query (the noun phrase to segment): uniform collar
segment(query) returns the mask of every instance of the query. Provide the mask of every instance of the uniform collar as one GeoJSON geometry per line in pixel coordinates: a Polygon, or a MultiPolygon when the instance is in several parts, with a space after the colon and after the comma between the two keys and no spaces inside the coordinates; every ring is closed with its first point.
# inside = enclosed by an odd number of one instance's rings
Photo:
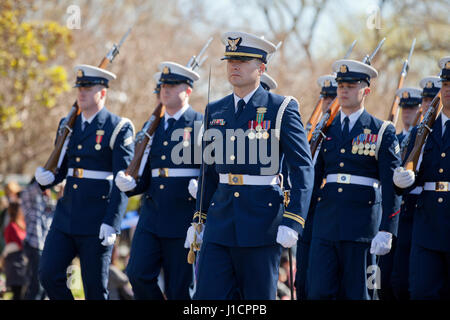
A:
{"type": "Polygon", "coordinates": [[[102,108],[89,118],[88,119],[85,117],[83,111],[81,114],[81,118],[83,124],[86,120],[89,124],[91,124],[93,120],[96,116],[103,108],[102,106],[102,108]]]}
{"type": "MultiPolygon", "coordinates": [[[[349,129],[351,130],[358,119],[363,113],[365,110],[365,108],[363,107],[361,108],[349,115],[348,114],[349,120],[349,129]]],[[[341,109],[340,116],[340,122],[342,126],[344,124],[344,120],[347,116],[341,109]]]]}
{"type": "Polygon", "coordinates": [[[248,104],[249,101],[256,91],[258,90],[259,86],[256,88],[251,92],[244,97],[242,98],[239,97],[234,93],[233,92],[234,100],[235,111],[237,111],[237,105],[239,100],[243,99],[246,104],[248,104]]]}
{"type": "Polygon", "coordinates": [[[173,115],[171,117],[166,111],[164,117],[166,123],[168,119],[173,118],[177,121],[186,111],[190,106],[187,102],[184,106],[173,115]]]}

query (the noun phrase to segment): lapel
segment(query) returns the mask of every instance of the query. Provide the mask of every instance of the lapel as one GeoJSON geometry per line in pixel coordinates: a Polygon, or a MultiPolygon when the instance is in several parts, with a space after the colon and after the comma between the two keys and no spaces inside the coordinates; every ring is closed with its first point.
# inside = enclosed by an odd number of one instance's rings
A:
{"type": "Polygon", "coordinates": [[[87,129],[83,131],[81,131],[81,116],[78,118],[80,118],[80,122],[79,126],[80,130],[80,138],[77,140],[80,142],[84,140],[97,130],[103,128],[104,123],[105,123],[108,112],[106,108],[107,107],[103,107],[95,117],[87,129]]]}
{"type": "Polygon", "coordinates": [[[260,85],[248,102],[244,109],[242,113],[236,121],[236,128],[242,127],[245,123],[246,124],[251,120],[256,120],[256,108],[260,107],[264,107],[268,108],[268,92],[260,85]]]}
{"type": "Polygon", "coordinates": [[[340,142],[342,139],[342,133],[340,117],[342,117],[340,115],[341,111],[340,110],[333,120],[332,124],[330,126],[326,135],[326,136],[332,138],[330,139],[335,139],[340,142]]]}
{"type": "MultiPolygon", "coordinates": [[[[232,93],[224,99],[224,104],[223,109],[221,109],[217,112],[213,114],[208,114],[209,120],[207,121],[210,121],[214,119],[223,118],[225,119],[226,123],[225,122],[225,127],[229,127],[233,128],[236,120],[235,119],[234,93],[232,93]]],[[[206,127],[209,128],[211,124],[207,123],[206,122],[206,127]]]]}
{"type": "Polygon", "coordinates": [[[436,120],[432,128],[432,133],[431,131],[430,135],[438,146],[441,150],[443,146],[442,131],[442,119],[441,115],[439,115],[436,120]]]}

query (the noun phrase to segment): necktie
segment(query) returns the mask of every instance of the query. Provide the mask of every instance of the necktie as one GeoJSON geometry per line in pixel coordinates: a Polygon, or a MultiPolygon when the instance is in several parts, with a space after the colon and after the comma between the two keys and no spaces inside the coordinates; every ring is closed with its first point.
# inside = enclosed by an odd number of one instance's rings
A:
{"type": "Polygon", "coordinates": [[[88,121],[84,121],[83,124],[83,131],[84,133],[87,129],[90,123],[88,121]]]}
{"type": "Polygon", "coordinates": [[[238,118],[240,116],[244,109],[245,105],[245,101],[242,99],[241,98],[238,102],[238,108],[236,114],[235,112],[235,117],[238,118]]]}
{"type": "Polygon", "coordinates": [[[349,133],[349,119],[347,115],[344,119],[344,126],[342,130],[342,137],[344,141],[347,137],[348,139],[349,133]]]}
{"type": "Polygon", "coordinates": [[[166,133],[170,132],[170,131],[172,128],[176,120],[177,119],[171,118],[170,117],[167,121],[168,125],[166,130],[165,131],[166,133]]]}

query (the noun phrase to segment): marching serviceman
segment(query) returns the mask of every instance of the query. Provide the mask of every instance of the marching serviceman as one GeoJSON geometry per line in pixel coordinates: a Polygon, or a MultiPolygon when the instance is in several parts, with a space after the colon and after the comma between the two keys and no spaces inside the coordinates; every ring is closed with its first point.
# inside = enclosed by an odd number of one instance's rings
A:
{"type": "MultiPolygon", "coordinates": [[[[73,299],[68,283],[66,270],[75,256],[79,255],[85,298],[99,300],[108,299],[107,281],[113,245],[120,230],[121,219],[126,209],[128,199],[113,183],[114,176],[129,165],[134,151],[133,140],[134,128],[131,122],[112,113],[105,106],[108,82],[116,78],[114,74],[103,69],[87,65],[80,65],[75,68],[77,72],[76,85],[78,89],[77,102],[82,114],[77,117],[60,167],[56,174],[41,167],[36,168],[35,178],[43,188],[49,188],[66,179],[64,194],[58,202],[51,227],[46,239],[40,264],[40,280],[50,299],[73,299]]],[[[64,126],[64,120],[59,125],[64,126]]]]}
{"type": "Polygon", "coordinates": [[[191,69],[174,62],[164,62],[159,65],[161,73],[159,81],[161,85],[160,94],[161,103],[165,106],[165,113],[158,126],[151,141],[150,152],[142,174],[138,181],[121,171],[117,176],[116,185],[129,196],[143,193],[140,217],[133,239],[127,271],[136,299],[164,299],[163,293],[158,285],[158,277],[162,267],[164,276],[164,294],[167,299],[185,300],[189,299],[189,286],[192,281],[192,266],[188,264],[186,258],[189,250],[184,245],[186,232],[192,220],[192,213],[195,209],[195,199],[189,194],[188,187],[189,181],[194,177],[198,177],[200,164],[194,164],[195,141],[194,136],[194,126],[196,121],[201,127],[202,115],[191,108],[189,98],[192,93],[194,82],[199,79],[199,75],[191,69]]]}
{"type": "MultiPolygon", "coordinates": [[[[414,190],[413,194],[403,196],[401,210],[399,216],[398,236],[393,238],[391,251],[384,256],[380,257],[378,265],[381,271],[381,287],[378,291],[379,300],[396,300],[396,293],[400,288],[406,286],[407,291],[408,269],[405,274],[400,274],[399,271],[404,272],[404,263],[408,263],[409,259],[409,247],[412,222],[412,213],[415,203],[414,199],[421,190],[414,190]],[[395,258],[397,265],[394,272],[395,258]]],[[[422,90],[410,87],[405,87],[397,90],[396,95],[400,98],[399,105],[401,109],[401,118],[403,125],[403,131],[397,135],[400,145],[402,145],[403,140],[409,135],[413,127],[416,116],[422,100],[422,90]]]]}
{"type": "Polygon", "coordinates": [[[393,171],[401,163],[399,146],[394,126],[388,122],[384,122],[369,114],[364,107],[365,98],[370,92],[370,79],[377,76],[377,71],[369,65],[353,60],[338,60],[333,65],[333,70],[337,73],[336,80],[338,84],[337,93],[341,110],[334,119],[321,146],[315,166],[315,194],[317,201],[315,209],[307,279],[307,299],[369,299],[368,291],[367,258],[370,250],[370,254],[383,255],[390,251],[392,237],[396,235],[398,218],[400,207],[400,197],[395,195],[392,180],[393,171]],[[320,188],[325,177],[326,183],[320,188]]]}
{"type": "MultiPolygon", "coordinates": [[[[398,236],[394,239],[392,251],[387,256],[392,256],[392,272],[390,275],[390,283],[388,286],[392,288],[392,292],[395,298],[399,300],[409,300],[409,287],[408,283],[409,267],[409,259],[411,243],[411,238],[413,215],[417,198],[421,191],[421,188],[417,188],[408,194],[403,194],[401,210],[399,217],[398,236]]],[[[419,109],[420,104],[423,100],[424,94],[429,94],[417,88],[402,88],[396,92],[400,99],[399,107],[401,108],[401,114],[404,130],[396,136],[402,146],[405,138],[407,139],[413,128],[413,123],[419,109]]],[[[380,268],[386,273],[386,268],[380,268]]],[[[381,261],[385,256],[383,256],[380,260],[380,265],[382,264],[381,261]]],[[[383,289],[383,279],[381,287],[383,289]]]]}
{"type": "Polygon", "coordinates": [[[428,109],[429,105],[441,88],[442,84],[441,82],[441,78],[436,76],[429,76],[429,77],[422,78],[420,82],[420,86],[423,90],[422,91],[422,99],[421,106],[423,110],[422,111],[422,116],[423,114],[424,116],[428,109]]]}
{"type": "MultiPolygon", "coordinates": [[[[308,214],[308,219],[306,220],[305,227],[303,234],[299,239],[297,243],[296,259],[297,267],[296,266],[295,284],[297,296],[297,300],[306,300],[307,297],[306,292],[306,285],[308,261],[309,251],[311,239],[313,222],[313,218],[316,202],[317,204],[317,197],[313,193],[308,214]]],[[[323,113],[327,112],[328,107],[336,97],[337,93],[337,84],[335,75],[325,75],[318,78],[317,83],[321,90],[320,94],[323,99],[322,108],[323,113]]]]}
{"type": "MultiPolygon", "coordinates": [[[[313,168],[308,144],[296,101],[267,91],[260,84],[260,79],[265,70],[268,55],[277,49],[271,42],[245,32],[226,32],[221,39],[226,46],[225,56],[228,80],[233,87],[233,93],[220,100],[208,104],[206,108],[205,131],[203,138],[205,142],[202,166],[199,178],[195,222],[207,222],[196,226],[204,227],[201,231],[197,227],[197,245],[203,238],[198,258],[198,282],[194,299],[230,299],[239,297],[243,299],[275,299],[282,247],[289,248],[295,245],[304,225],[313,185],[313,168]],[[284,200],[279,173],[282,159],[286,158],[291,183],[290,202],[284,200]]],[[[192,226],[188,231],[187,240],[190,244],[194,241],[192,226]]]]}
{"type": "MultiPolygon", "coordinates": [[[[441,113],[437,117],[426,140],[419,159],[417,175],[411,170],[406,170],[402,167],[396,169],[393,177],[395,185],[403,189],[405,193],[418,186],[424,189],[417,199],[416,208],[414,215],[411,248],[409,276],[411,299],[450,299],[449,287],[450,279],[450,225],[449,221],[450,203],[450,87],[450,55],[440,60],[439,65],[442,70],[440,75],[442,86],[440,93],[443,107],[441,113]]],[[[417,132],[416,128],[411,134],[412,138],[408,150],[406,160],[413,147],[417,132]]]]}

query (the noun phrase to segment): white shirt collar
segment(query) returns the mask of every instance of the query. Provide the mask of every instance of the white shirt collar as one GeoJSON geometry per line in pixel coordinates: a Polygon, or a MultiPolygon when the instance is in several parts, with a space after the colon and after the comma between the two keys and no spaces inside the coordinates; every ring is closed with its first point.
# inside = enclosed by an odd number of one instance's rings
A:
{"type": "Polygon", "coordinates": [[[81,114],[82,123],[83,125],[86,120],[90,125],[91,123],[95,117],[101,110],[100,110],[98,111],[93,115],[89,118],[87,118],[89,119],[85,118],[83,111],[81,114]]]}
{"type": "Polygon", "coordinates": [[[410,130],[405,130],[407,129],[403,128],[402,133],[404,135],[409,135],[407,134],[411,131],[411,127],[410,130]]]}
{"type": "MultiPolygon", "coordinates": [[[[242,98],[246,104],[247,104],[253,95],[259,87],[258,87],[244,97],[242,98]]],[[[238,101],[242,99],[236,95],[237,94],[233,93],[234,97],[234,101],[235,111],[237,111],[237,109],[238,101]]]]}
{"type": "MultiPolygon", "coordinates": [[[[348,116],[349,118],[349,130],[351,131],[354,125],[363,112],[364,112],[365,108],[364,107],[360,109],[359,109],[348,116]]],[[[340,115],[341,126],[345,125],[344,124],[344,120],[347,115],[341,110],[340,115]]]]}
{"type": "Polygon", "coordinates": [[[167,121],[168,119],[173,118],[177,121],[184,113],[189,107],[190,106],[187,102],[184,106],[173,115],[172,116],[167,113],[167,110],[165,113],[164,118],[167,123],[167,121]]]}

